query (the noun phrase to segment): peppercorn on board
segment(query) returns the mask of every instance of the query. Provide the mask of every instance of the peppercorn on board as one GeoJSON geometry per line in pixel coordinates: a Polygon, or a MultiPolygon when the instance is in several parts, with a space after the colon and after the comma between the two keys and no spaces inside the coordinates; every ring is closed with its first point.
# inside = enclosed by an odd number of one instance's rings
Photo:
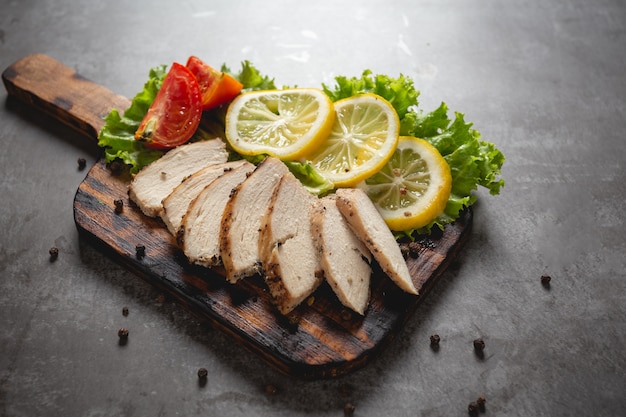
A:
{"type": "MultiPolygon", "coordinates": [[[[127,170],[115,171],[101,159],[90,170],[76,192],[73,208],[75,222],[80,233],[118,262],[179,301],[202,320],[230,335],[247,349],[257,354],[273,367],[284,373],[309,379],[341,376],[365,365],[396,335],[468,239],[472,223],[472,210],[466,210],[458,221],[446,226],[441,236],[426,238],[417,242],[416,256],[407,257],[407,263],[419,296],[410,295],[397,288],[375,264],[373,269],[370,303],[363,318],[343,307],[327,284],[323,284],[311,297],[288,316],[282,316],[272,304],[263,279],[257,276],[241,280],[236,284],[227,283],[220,268],[209,269],[190,265],[161,220],[146,217],[128,198],[128,187],[131,177],[127,170]],[[124,202],[116,211],[116,200],[124,202]]],[[[124,109],[131,103],[127,99],[78,75],[74,70],[47,56],[38,54],[24,57],[7,68],[1,75],[8,93],[72,127],[94,140],[103,124],[102,118],[113,108],[124,109]]]]}

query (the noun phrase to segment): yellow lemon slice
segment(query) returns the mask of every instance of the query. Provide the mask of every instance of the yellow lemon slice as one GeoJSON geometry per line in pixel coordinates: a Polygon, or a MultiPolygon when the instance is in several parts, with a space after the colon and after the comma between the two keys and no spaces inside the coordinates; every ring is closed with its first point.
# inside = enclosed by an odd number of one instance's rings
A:
{"type": "Polygon", "coordinates": [[[444,210],[450,195],[452,179],[449,165],[437,150],[427,141],[413,137],[401,136],[392,157],[380,171],[357,186],[363,189],[374,203],[391,230],[396,231],[403,231],[426,226],[444,210]]]}
{"type": "Polygon", "coordinates": [[[243,155],[268,154],[283,160],[294,160],[309,152],[328,136],[335,117],[333,103],[322,90],[310,88],[260,91],[244,93],[235,98],[228,108],[226,118],[226,137],[233,149],[243,155]]]}
{"type": "Polygon", "coordinates": [[[397,145],[399,130],[399,118],[391,104],[383,98],[377,95],[368,93],[358,95],[335,102],[334,106],[336,115],[335,121],[329,136],[310,154],[306,157],[317,170],[337,187],[351,187],[367,178],[379,170],[391,157],[397,145]]]}

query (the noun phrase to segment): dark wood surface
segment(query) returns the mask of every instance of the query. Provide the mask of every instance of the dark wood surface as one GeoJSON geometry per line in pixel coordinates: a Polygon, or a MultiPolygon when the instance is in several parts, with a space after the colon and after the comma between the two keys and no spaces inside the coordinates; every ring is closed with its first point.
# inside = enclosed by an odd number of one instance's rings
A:
{"type": "Polygon", "coordinates": [[[24,57],[4,70],[2,78],[8,93],[31,105],[36,108],[45,112],[89,137],[95,139],[104,123],[103,119],[113,107],[124,111],[130,104],[130,100],[112,92],[108,89],[81,76],[71,68],[46,55],[40,54],[35,54],[24,57]]]}
{"type": "MultiPolygon", "coordinates": [[[[279,371],[305,378],[322,378],[340,376],[364,365],[395,336],[453,259],[469,236],[472,223],[472,211],[466,211],[458,221],[446,227],[441,235],[419,240],[419,255],[406,259],[419,296],[404,294],[375,265],[372,280],[372,296],[365,316],[361,317],[342,307],[326,283],[310,298],[287,317],[281,316],[273,306],[261,277],[252,277],[234,285],[226,283],[219,269],[211,270],[190,265],[161,221],[145,217],[128,199],[127,188],[130,178],[128,172],[114,173],[102,159],[95,164],[77,190],[74,202],[74,217],[78,230],[110,256],[140,276],[174,297],[200,317],[231,336],[249,350],[258,354],[279,371]],[[115,212],[115,199],[122,199],[125,208],[119,213],[115,212]],[[145,246],[145,256],[137,256],[137,245],[145,246]]],[[[112,108],[125,109],[129,104],[128,100],[78,75],[70,68],[44,55],[30,55],[16,62],[4,71],[2,78],[9,93],[47,113],[94,139],[102,125],[102,118],[112,108]]]]}

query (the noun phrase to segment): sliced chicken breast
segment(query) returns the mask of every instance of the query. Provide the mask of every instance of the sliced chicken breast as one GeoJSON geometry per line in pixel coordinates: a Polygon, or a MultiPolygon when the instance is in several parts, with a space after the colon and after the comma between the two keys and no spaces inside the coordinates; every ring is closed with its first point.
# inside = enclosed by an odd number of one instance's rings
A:
{"type": "Polygon", "coordinates": [[[317,289],[323,279],[323,274],[317,250],[314,245],[310,217],[310,212],[317,198],[308,192],[294,175],[288,172],[282,178],[272,197],[269,209],[264,218],[259,239],[259,246],[265,279],[275,304],[282,314],[288,314],[317,289]]]}
{"type": "Polygon", "coordinates": [[[342,304],[363,316],[370,297],[371,253],[363,243],[356,237],[337,207],[335,195],[330,195],[319,200],[315,205],[311,215],[313,230],[314,241],[319,252],[325,278],[342,304]]]}
{"type": "Polygon", "coordinates": [[[183,218],[182,224],[177,234],[177,241],[190,262],[196,264],[208,267],[217,266],[221,262],[219,243],[222,216],[233,189],[247,178],[254,169],[254,165],[246,161],[242,165],[227,171],[207,185],[190,204],[187,212],[183,218]]]}
{"type": "Polygon", "coordinates": [[[163,201],[163,210],[161,217],[170,232],[174,235],[179,231],[183,218],[193,200],[206,186],[229,170],[245,164],[245,161],[240,160],[210,165],[194,173],[182,181],[163,201]]]}
{"type": "Polygon", "coordinates": [[[220,249],[227,280],[233,283],[242,278],[260,272],[259,235],[263,218],[269,207],[272,196],[282,177],[289,172],[285,164],[277,158],[269,157],[262,161],[247,179],[234,189],[229,200],[226,205],[222,222],[220,241],[220,249]]]}
{"type": "Polygon", "coordinates": [[[226,162],[228,157],[224,142],[220,139],[211,139],[182,145],[169,151],[163,156],[143,169],[134,177],[129,186],[129,198],[135,202],[144,214],[151,217],[157,217],[161,215],[162,209],[162,200],[172,192],[177,185],[186,177],[208,165],[226,162]]]}
{"type": "Polygon", "coordinates": [[[372,202],[364,191],[360,189],[341,188],[336,191],[338,209],[345,218],[356,236],[366,245],[385,273],[403,290],[412,294],[417,294],[418,292],[413,283],[406,263],[398,245],[392,233],[372,202]]]}

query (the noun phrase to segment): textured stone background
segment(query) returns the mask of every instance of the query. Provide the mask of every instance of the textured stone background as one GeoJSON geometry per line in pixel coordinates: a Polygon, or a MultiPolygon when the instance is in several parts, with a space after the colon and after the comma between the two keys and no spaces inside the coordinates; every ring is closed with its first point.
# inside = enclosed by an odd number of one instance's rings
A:
{"type": "Polygon", "coordinates": [[[502,173],[507,183],[499,197],[479,190],[472,235],[466,247],[398,337],[369,365],[339,380],[304,381],[280,375],[225,336],[198,322],[179,306],[79,238],[72,217],[73,195],[87,171],[77,170],[77,158],[85,157],[90,167],[101,154],[96,145],[0,92],[0,323],[0,416],[184,416],[195,415],[246,416],[342,416],[345,402],[354,403],[357,416],[465,416],[468,403],[484,393],[488,400],[485,416],[619,416],[626,415],[626,248],[625,229],[626,165],[626,4],[613,0],[498,1],[490,0],[305,2],[183,1],[0,1],[0,69],[29,53],[46,53],[118,93],[132,97],[144,83],[150,67],[197,55],[209,62],[237,67],[246,58],[282,85],[316,86],[332,82],[335,75],[358,75],[364,70],[412,77],[421,93],[421,107],[430,110],[444,100],[452,110],[463,112],[488,141],[494,142],[508,158],[502,173]],[[485,358],[478,359],[471,342],[479,336],[486,341],[485,358]],[[208,384],[200,388],[195,374],[200,366],[209,369],[208,384]],[[118,346],[117,328],[130,328],[129,344],[118,346]],[[442,335],[438,353],[428,347],[431,333],[442,335]],[[53,245],[61,250],[57,262],[49,263],[47,250],[53,245]],[[549,290],[540,285],[541,274],[553,276],[549,290]],[[265,393],[268,384],[278,388],[273,396],[265,393]]]}

